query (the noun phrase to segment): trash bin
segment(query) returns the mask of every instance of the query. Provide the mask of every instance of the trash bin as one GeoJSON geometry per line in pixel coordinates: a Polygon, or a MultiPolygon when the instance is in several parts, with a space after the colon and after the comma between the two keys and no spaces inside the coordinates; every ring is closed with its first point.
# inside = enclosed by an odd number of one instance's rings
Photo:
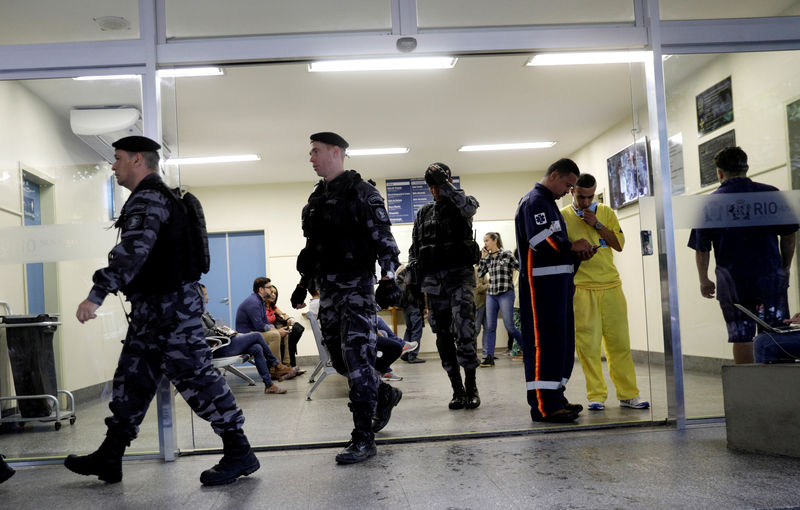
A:
{"type": "MultiPolygon", "coordinates": [[[[58,317],[42,313],[41,315],[11,315],[3,317],[2,321],[6,326],[7,341],[13,377],[17,396],[46,394],[56,396],[58,393],[56,380],[53,343],[53,335],[57,327],[58,317]]],[[[46,417],[53,413],[52,401],[48,399],[22,399],[17,402],[22,418],[46,417]]]]}

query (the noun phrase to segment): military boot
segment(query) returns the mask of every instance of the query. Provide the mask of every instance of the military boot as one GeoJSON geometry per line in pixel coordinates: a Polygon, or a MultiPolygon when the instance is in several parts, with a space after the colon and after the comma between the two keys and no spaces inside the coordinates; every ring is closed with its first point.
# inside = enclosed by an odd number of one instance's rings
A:
{"type": "Polygon", "coordinates": [[[0,483],[2,483],[8,479],[15,474],[15,470],[8,465],[5,461],[5,456],[0,455],[0,483]]]}
{"type": "Polygon", "coordinates": [[[372,432],[378,432],[384,428],[390,420],[392,409],[398,404],[402,397],[402,392],[398,389],[393,387],[385,382],[381,382],[378,389],[378,398],[376,411],[372,421],[372,432]]]}
{"type": "Polygon", "coordinates": [[[251,447],[244,433],[240,428],[236,430],[223,432],[221,436],[223,443],[223,456],[219,463],[201,473],[200,480],[202,484],[208,486],[230,484],[240,476],[246,476],[260,469],[260,464],[251,447]]]}
{"type": "Polygon", "coordinates": [[[109,431],[97,451],[85,456],[70,455],[65,459],[64,464],[69,470],[82,475],[96,475],[99,479],[108,483],[119,483],[122,478],[122,468],[121,464],[125,449],[130,444],[130,440],[109,431]]]}
{"type": "Polygon", "coordinates": [[[371,408],[370,404],[362,403],[357,404],[351,403],[349,405],[353,414],[354,428],[351,434],[351,440],[347,445],[336,457],[336,462],[342,464],[352,464],[364,461],[371,457],[376,455],[377,451],[372,430],[373,421],[371,408]]]}
{"type": "Polygon", "coordinates": [[[465,369],[466,409],[474,409],[480,406],[481,402],[476,382],[476,371],[475,367],[470,369],[465,369]]]}
{"type": "Polygon", "coordinates": [[[466,394],[461,375],[460,369],[457,368],[448,374],[453,390],[453,397],[447,406],[452,410],[463,409],[466,405],[466,394]]]}

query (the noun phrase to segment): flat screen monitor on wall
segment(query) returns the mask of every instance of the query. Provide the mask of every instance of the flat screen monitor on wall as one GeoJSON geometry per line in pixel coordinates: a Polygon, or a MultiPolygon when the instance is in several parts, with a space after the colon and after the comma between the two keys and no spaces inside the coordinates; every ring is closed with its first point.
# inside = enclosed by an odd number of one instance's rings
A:
{"type": "Polygon", "coordinates": [[[609,203],[612,208],[617,209],[636,202],[640,196],[646,196],[650,194],[651,185],[650,180],[650,170],[647,138],[643,137],[607,159],[607,163],[609,182],[609,203]]]}

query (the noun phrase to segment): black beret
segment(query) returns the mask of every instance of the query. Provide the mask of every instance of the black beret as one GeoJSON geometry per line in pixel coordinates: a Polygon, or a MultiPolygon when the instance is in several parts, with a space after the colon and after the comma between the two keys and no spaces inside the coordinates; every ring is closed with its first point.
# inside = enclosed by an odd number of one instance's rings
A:
{"type": "Polygon", "coordinates": [[[343,149],[347,149],[349,147],[349,143],[343,138],[339,135],[335,133],[331,132],[321,132],[310,135],[310,139],[313,143],[315,141],[323,143],[340,147],[343,149]]]}
{"type": "Polygon", "coordinates": [[[142,136],[130,136],[119,139],[111,145],[116,149],[132,152],[154,152],[160,149],[161,145],[149,138],[142,136]]]}

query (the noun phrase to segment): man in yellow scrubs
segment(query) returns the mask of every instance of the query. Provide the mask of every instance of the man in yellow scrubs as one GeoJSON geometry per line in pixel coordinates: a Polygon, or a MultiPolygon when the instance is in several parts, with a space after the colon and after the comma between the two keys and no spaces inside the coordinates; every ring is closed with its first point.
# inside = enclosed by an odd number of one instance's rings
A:
{"type": "Polygon", "coordinates": [[[574,306],[576,351],[586,379],[588,410],[603,411],[608,393],[602,370],[601,355],[601,342],[606,354],[611,379],[615,386],[620,406],[637,409],[649,409],[649,403],[639,398],[634,366],[631,355],[626,303],[619,274],[614,264],[612,250],[621,251],[625,240],[615,213],[609,206],[595,202],[596,180],[591,174],[582,173],[572,191],[573,203],[561,209],[567,228],[567,233],[570,241],[585,238],[596,247],[597,253],[590,259],[582,262],[574,276],[575,287],[574,306]]]}

